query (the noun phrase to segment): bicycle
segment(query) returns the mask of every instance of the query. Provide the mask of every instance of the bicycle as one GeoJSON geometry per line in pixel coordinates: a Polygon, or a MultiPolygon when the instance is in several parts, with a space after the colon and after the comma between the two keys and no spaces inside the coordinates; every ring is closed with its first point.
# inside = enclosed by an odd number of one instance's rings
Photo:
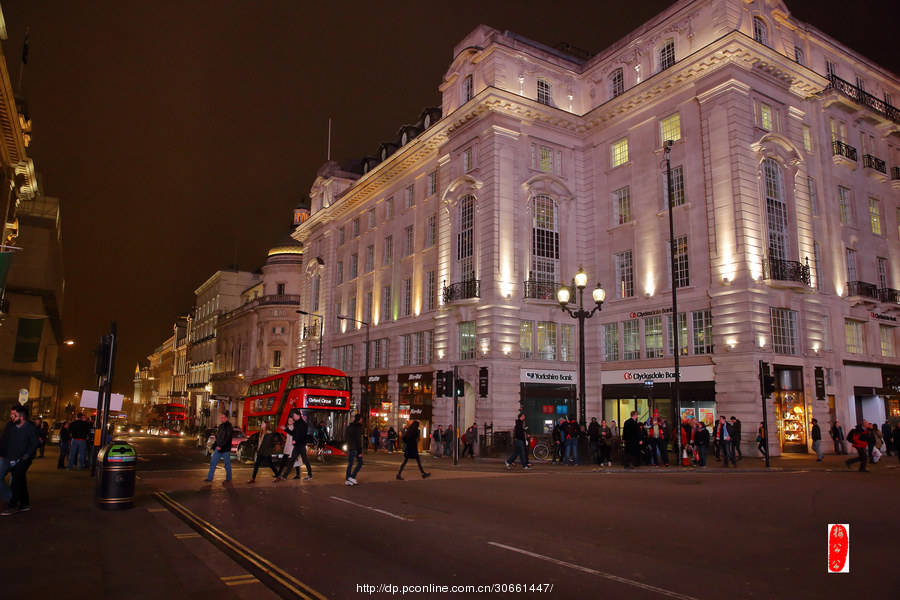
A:
{"type": "Polygon", "coordinates": [[[551,441],[538,441],[532,450],[533,457],[537,460],[545,461],[550,459],[555,452],[555,443],[551,441]]]}

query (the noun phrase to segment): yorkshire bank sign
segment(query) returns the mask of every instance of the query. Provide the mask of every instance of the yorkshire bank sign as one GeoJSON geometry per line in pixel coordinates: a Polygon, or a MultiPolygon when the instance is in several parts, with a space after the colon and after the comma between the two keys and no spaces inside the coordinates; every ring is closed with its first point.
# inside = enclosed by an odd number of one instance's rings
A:
{"type": "MultiPolygon", "coordinates": [[[[627,384],[648,381],[663,383],[674,382],[675,378],[675,372],[673,368],[667,369],[647,369],[625,370],[604,370],[602,374],[602,384],[627,384]]],[[[711,364],[702,366],[682,367],[680,371],[680,381],[688,382],[701,381],[714,381],[714,368],[711,364]]]]}
{"type": "Polygon", "coordinates": [[[520,382],[525,383],[569,384],[575,385],[576,381],[576,372],[572,371],[540,370],[534,369],[520,369],[520,382]]]}

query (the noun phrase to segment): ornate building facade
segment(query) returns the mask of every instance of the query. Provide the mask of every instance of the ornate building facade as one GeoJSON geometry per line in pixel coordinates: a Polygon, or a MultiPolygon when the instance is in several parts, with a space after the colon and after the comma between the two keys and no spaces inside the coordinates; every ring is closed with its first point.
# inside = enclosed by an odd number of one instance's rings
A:
{"type": "MultiPolygon", "coordinates": [[[[441,86],[442,107],[428,110],[363,161],[324,165],[311,189],[311,213],[293,234],[306,248],[301,294],[303,310],[322,316],[325,364],[346,370],[370,390],[374,415],[395,426],[412,414],[428,424],[451,422],[451,401],[435,393],[437,373],[456,368],[464,381],[461,422],[495,423],[503,430],[523,410],[533,431],[545,431],[556,418],[576,410],[577,322],[561,311],[554,292],[581,268],[607,291],[602,310],[586,322],[587,415],[623,421],[633,409],[646,416],[654,409],[673,421],[674,352],[679,352],[681,417],[738,416],[745,424],[747,446],[762,418],[759,361],[772,365],[777,390],[767,401],[771,452],[807,452],[809,422],[900,419],[897,323],[900,276],[900,112],[894,105],[900,79],[825,34],[793,18],[778,0],[681,0],[598,55],[549,46],[481,25],[458,44],[441,86]],[[674,252],[670,252],[668,197],[673,198],[674,252]],[[678,315],[672,315],[672,285],[678,292],[678,315]]],[[[320,341],[306,340],[299,351],[307,358],[320,341]]]]}

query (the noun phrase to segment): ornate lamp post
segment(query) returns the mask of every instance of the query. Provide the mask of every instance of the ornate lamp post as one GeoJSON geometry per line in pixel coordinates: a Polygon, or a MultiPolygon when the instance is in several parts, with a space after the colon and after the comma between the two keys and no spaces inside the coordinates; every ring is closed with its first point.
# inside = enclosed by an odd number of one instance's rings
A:
{"type": "Polygon", "coordinates": [[[323,325],[323,319],[321,315],[316,314],[301,310],[295,310],[296,313],[312,317],[319,319],[318,344],[317,362],[317,366],[322,366],[322,351],[323,325]]]}
{"type": "Polygon", "coordinates": [[[557,291],[557,298],[562,310],[578,321],[579,327],[579,420],[582,427],[586,427],[585,352],[584,322],[602,309],[602,304],[605,299],[605,293],[599,282],[592,292],[592,296],[596,306],[590,311],[585,310],[583,304],[583,294],[587,281],[587,277],[581,266],[578,271],[573,280],[573,287],[578,289],[578,309],[573,311],[568,305],[571,299],[572,288],[564,286],[557,291]]]}

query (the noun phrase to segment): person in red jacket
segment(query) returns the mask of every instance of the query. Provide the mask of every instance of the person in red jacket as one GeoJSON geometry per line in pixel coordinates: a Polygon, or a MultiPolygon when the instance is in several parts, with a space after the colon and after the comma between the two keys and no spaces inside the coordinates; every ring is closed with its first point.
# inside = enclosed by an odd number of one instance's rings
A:
{"type": "Polygon", "coordinates": [[[859,472],[867,472],[866,466],[868,461],[868,447],[871,440],[871,435],[869,431],[870,424],[864,419],[861,424],[855,429],[850,432],[847,437],[851,444],[858,454],[857,458],[846,460],[847,469],[851,468],[851,464],[855,462],[860,462],[859,472]]]}

